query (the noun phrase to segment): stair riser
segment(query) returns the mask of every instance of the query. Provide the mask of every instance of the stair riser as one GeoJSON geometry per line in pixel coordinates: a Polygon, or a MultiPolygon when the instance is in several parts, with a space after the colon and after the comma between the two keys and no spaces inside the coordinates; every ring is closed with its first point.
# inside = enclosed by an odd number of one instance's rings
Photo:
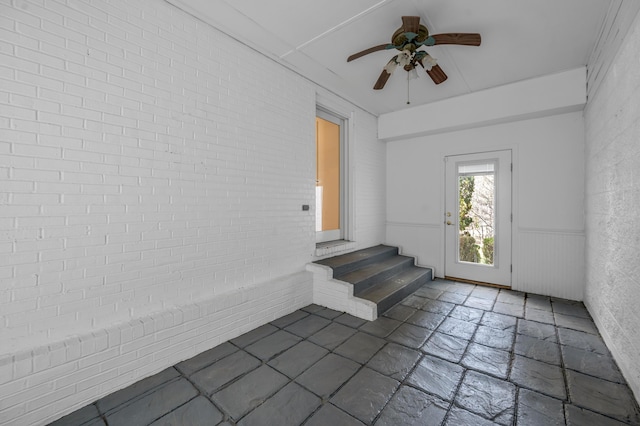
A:
{"type": "Polygon", "coordinates": [[[414,292],[424,284],[432,280],[432,272],[430,271],[422,276],[408,284],[400,291],[398,291],[381,301],[377,305],[378,315],[380,315],[414,292]]]}
{"type": "Polygon", "coordinates": [[[378,282],[381,282],[404,270],[408,268],[414,264],[414,258],[408,258],[403,262],[388,268],[381,272],[368,278],[356,283],[353,283],[354,287],[354,295],[356,295],[360,292],[365,290],[378,282]]]}
{"type": "Polygon", "coordinates": [[[339,277],[353,271],[394,256],[398,254],[398,249],[394,247],[390,247],[389,250],[377,254],[373,256],[363,258],[350,263],[333,268],[333,277],[339,279],[339,277]]]}

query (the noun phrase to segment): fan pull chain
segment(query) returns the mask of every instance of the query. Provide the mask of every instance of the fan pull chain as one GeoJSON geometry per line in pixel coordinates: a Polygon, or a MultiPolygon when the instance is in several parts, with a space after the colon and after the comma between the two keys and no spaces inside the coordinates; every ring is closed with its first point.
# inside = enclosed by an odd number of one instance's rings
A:
{"type": "Polygon", "coordinates": [[[410,74],[411,73],[407,72],[407,105],[411,104],[410,103],[410,92],[409,88],[410,82],[410,74]]]}

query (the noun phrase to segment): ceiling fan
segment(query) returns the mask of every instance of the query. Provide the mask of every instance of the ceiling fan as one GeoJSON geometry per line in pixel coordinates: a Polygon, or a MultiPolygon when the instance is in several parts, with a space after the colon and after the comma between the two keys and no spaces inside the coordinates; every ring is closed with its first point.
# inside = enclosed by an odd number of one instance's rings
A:
{"type": "Polygon", "coordinates": [[[446,81],[447,76],[437,63],[438,62],[425,51],[419,49],[424,46],[430,46],[446,44],[473,46],[479,46],[481,42],[481,34],[473,33],[449,33],[430,35],[427,28],[420,24],[420,16],[402,16],[402,27],[395,31],[391,38],[391,44],[381,44],[354,54],[348,57],[347,62],[354,60],[371,53],[383,50],[397,49],[400,53],[394,56],[383,69],[373,88],[378,91],[383,88],[391,75],[398,65],[403,67],[409,73],[414,73],[417,65],[423,67],[436,85],[446,81]]]}

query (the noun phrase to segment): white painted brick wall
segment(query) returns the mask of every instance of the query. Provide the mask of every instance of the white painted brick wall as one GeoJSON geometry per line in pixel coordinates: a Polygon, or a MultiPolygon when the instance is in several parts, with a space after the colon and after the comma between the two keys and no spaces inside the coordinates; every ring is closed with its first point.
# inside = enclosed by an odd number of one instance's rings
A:
{"type": "MultiPolygon", "coordinates": [[[[301,204],[313,204],[315,171],[314,123],[316,86],[162,1],[7,0],[0,2],[0,342],[0,424],[43,424],[166,367],[312,302],[312,276],[304,266],[314,258],[314,213],[301,211],[301,204]]],[[[355,120],[353,158],[355,177],[356,236],[359,247],[381,243],[384,235],[384,146],[376,140],[376,118],[352,106],[355,120]]]]}
{"type": "Polygon", "coordinates": [[[640,16],[637,16],[618,53],[593,97],[589,100],[586,110],[586,236],[586,258],[587,262],[585,302],[607,344],[613,353],[637,399],[640,400],[640,366],[637,361],[640,350],[640,313],[637,306],[640,299],[640,276],[639,272],[640,232],[639,222],[640,212],[640,104],[640,75],[638,71],[638,53],[640,49],[640,16]]]}

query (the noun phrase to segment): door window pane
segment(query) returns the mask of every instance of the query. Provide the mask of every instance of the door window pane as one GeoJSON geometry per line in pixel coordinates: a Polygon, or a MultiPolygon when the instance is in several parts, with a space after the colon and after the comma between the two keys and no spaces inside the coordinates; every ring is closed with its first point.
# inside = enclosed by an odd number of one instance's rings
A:
{"type": "Polygon", "coordinates": [[[489,265],[494,265],[495,237],[495,163],[482,163],[480,164],[462,164],[458,166],[459,234],[458,261],[489,265]]]}

